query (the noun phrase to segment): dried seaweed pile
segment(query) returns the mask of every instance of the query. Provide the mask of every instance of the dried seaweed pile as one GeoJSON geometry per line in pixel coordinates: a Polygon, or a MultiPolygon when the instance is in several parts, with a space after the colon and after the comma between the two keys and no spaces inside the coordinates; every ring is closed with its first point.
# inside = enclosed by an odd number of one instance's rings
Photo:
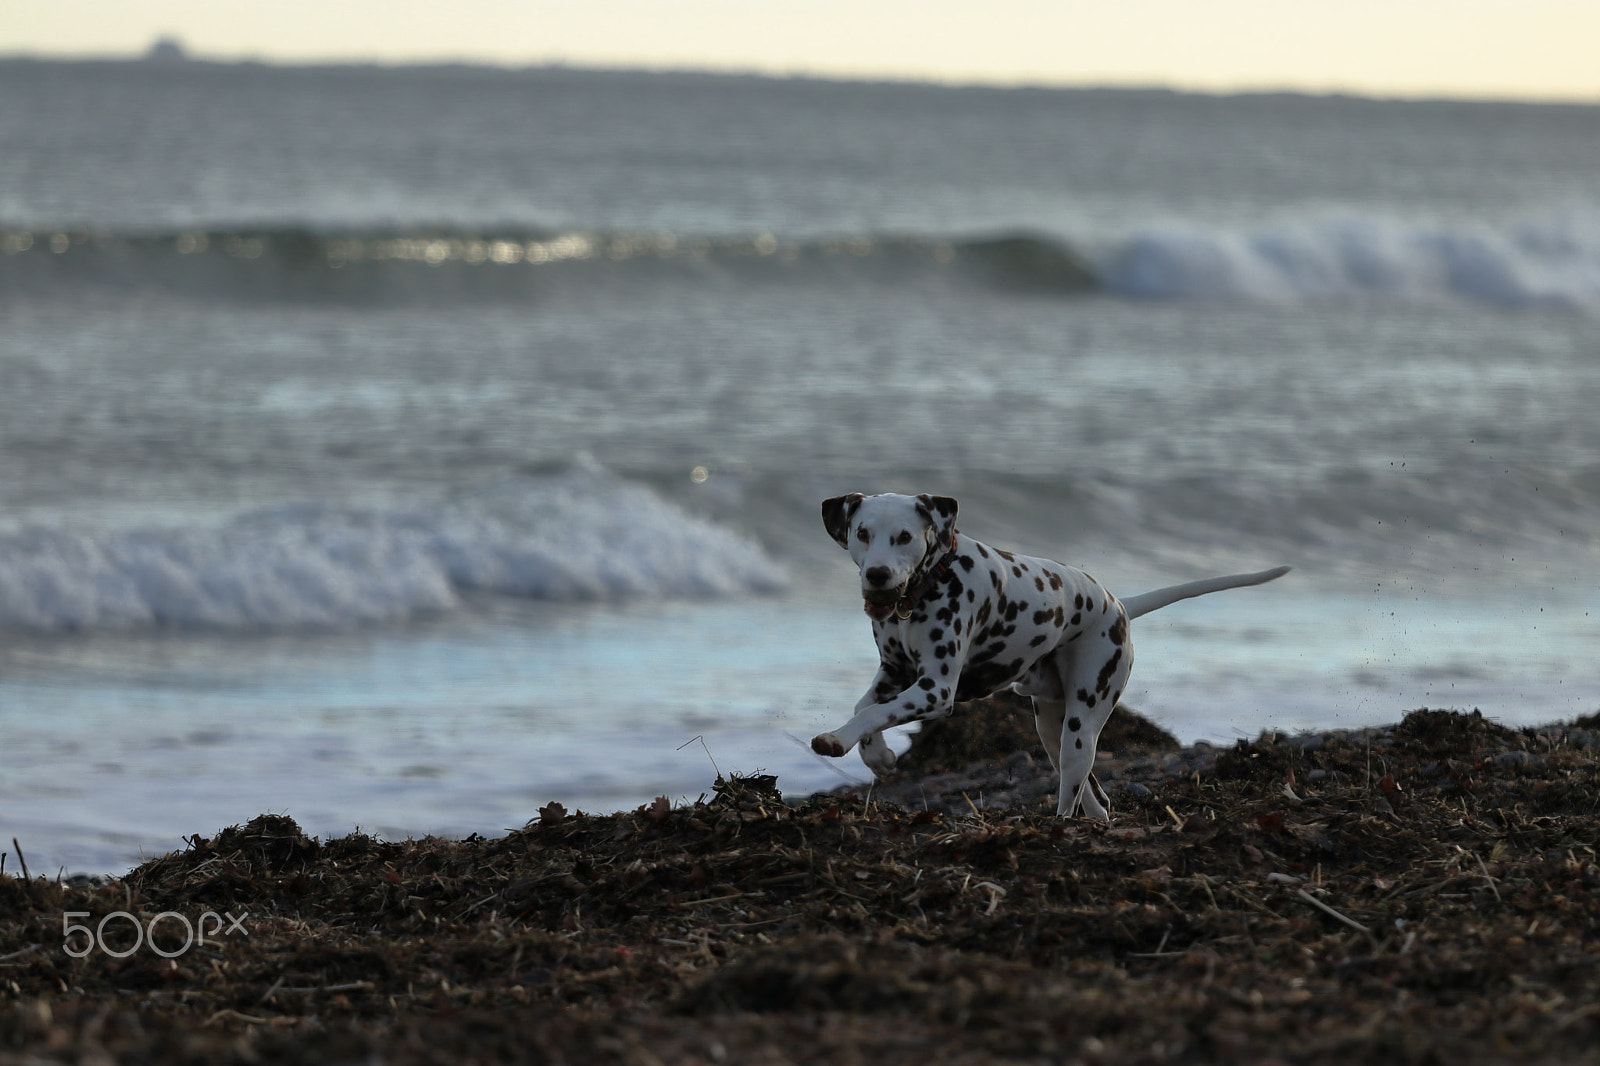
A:
{"type": "MultiPolygon", "coordinates": [[[[707,803],[594,817],[550,807],[506,838],[388,843],[357,835],[318,843],[285,817],[261,816],[101,885],[0,878],[0,1063],[99,1062],[963,1062],[997,1061],[1347,1063],[1360,1057],[1407,1063],[1589,1062],[1600,1043],[1600,918],[1595,721],[1515,733],[1477,716],[1422,710],[1387,730],[1241,742],[1234,750],[1118,759],[1111,827],[1017,809],[918,810],[845,791],[785,804],[770,777],[730,778],[707,803]],[[62,912],[112,913],[245,914],[247,934],[219,935],[170,959],[149,950],[72,959],[62,949],[62,912]]],[[[977,782],[1008,772],[1009,753],[959,771],[977,782]]],[[[175,952],[183,930],[160,922],[156,944],[175,952]]]]}

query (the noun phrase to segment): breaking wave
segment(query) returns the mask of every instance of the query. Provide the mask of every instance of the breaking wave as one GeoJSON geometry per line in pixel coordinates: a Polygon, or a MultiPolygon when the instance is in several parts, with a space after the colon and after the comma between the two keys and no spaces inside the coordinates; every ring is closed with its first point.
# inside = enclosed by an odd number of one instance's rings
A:
{"type": "Polygon", "coordinates": [[[560,475],[511,479],[431,506],[362,509],[318,503],[254,511],[217,527],[147,528],[100,532],[38,527],[0,537],[0,627],[36,632],[173,627],[215,629],[335,628],[396,621],[458,609],[464,595],[477,592],[552,601],[611,601],[631,598],[725,596],[781,591],[785,574],[755,543],[727,528],[690,516],[648,489],[581,466],[560,475]]]}
{"type": "Polygon", "coordinates": [[[1092,289],[1096,283],[1087,262],[1073,248],[1038,236],[1009,234],[962,240],[870,235],[790,242],[766,233],[729,237],[682,237],[668,233],[410,231],[401,233],[326,233],[302,228],[125,235],[83,230],[46,233],[0,228],[0,291],[44,292],[93,286],[167,291],[208,298],[378,304],[524,300],[571,282],[588,288],[615,281],[652,283],[713,278],[756,283],[806,281],[853,284],[868,278],[894,284],[935,276],[1022,292],[1074,293],[1092,289]]]}
{"type": "Polygon", "coordinates": [[[418,230],[402,232],[327,232],[304,228],[217,230],[135,235],[76,230],[45,232],[0,228],[0,288],[15,292],[57,291],[87,285],[167,290],[201,297],[348,303],[409,303],[523,300],[572,280],[588,288],[605,281],[656,282],[713,277],[730,281],[906,284],[936,279],[1022,294],[1069,296],[1095,291],[1144,300],[1315,302],[1358,300],[1458,302],[1514,307],[1600,308],[1600,213],[1586,207],[1509,223],[1422,223],[1359,215],[1329,216],[1241,231],[1179,223],[1148,226],[1091,246],[1033,233],[1006,233],[966,238],[870,234],[793,241],[766,233],[725,237],[689,237],[669,233],[418,230]]]}
{"type": "Polygon", "coordinates": [[[1580,210],[1506,226],[1407,224],[1365,217],[1336,217],[1242,233],[1178,225],[1141,230],[1102,255],[1096,269],[1105,288],[1127,296],[1156,299],[1327,301],[1357,298],[1408,301],[1445,299],[1508,306],[1600,307],[1600,215],[1580,210]]]}

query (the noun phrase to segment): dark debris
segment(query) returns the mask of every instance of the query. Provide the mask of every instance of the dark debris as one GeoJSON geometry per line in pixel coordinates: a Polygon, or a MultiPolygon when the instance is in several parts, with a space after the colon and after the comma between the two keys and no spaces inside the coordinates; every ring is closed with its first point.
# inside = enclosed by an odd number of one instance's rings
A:
{"type": "MultiPolygon", "coordinates": [[[[504,838],[386,842],[358,834],[318,843],[283,816],[261,816],[105,882],[0,879],[0,1062],[271,1063],[1105,1062],[1390,1063],[1586,1062],[1600,1043],[1600,914],[1595,723],[1512,732],[1474,715],[1422,710],[1392,728],[1292,737],[1267,735],[1231,748],[1115,754],[1098,767],[1117,816],[1110,827],[1049,814],[1053,782],[1036,743],[964,762],[947,746],[935,774],[786,803],[770,776],[727,777],[706,802],[595,816],[550,805],[504,838]],[[243,914],[248,935],[219,936],[169,960],[149,950],[74,959],[62,950],[62,913],[128,911],[147,921],[161,912],[243,914]]],[[[157,942],[175,950],[167,921],[157,942]]]]}

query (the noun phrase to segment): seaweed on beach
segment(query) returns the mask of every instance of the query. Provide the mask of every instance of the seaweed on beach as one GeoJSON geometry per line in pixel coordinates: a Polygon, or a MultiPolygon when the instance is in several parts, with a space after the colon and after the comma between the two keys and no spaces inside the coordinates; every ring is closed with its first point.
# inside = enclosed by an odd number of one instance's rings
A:
{"type": "MultiPolygon", "coordinates": [[[[922,723],[908,750],[898,758],[897,769],[901,774],[955,770],[974,762],[1005,758],[1018,751],[1037,752],[1042,758],[1044,750],[1035,730],[1031,700],[1007,692],[959,706],[954,714],[922,723]]],[[[1175,737],[1135,711],[1119,704],[1106,724],[1099,739],[1099,749],[1120,754],[1176,750],[1181,746],[1175,737]]]]}
{"type": "Polygon", "coordinates": [[[1235,746],[1107,755],[1096,769],[1115,803],[1111,825],[1053,816],[1053,776],[1027,748],[873,785],[788,800],[770,775],[726,776],[703,802],[674,806],[665,799],[601,817],[547,803],[521,828],[495,839],[383,841],[359,834],[317,842],[282,814],[201,837],[112,881],[0,878],[0,1062],[388,1063],[989,1062],[1493,1063],[1589,1061],[1600,1038],[1600,880],[1595,728],[1584,723],[1513,732],[1474,715],[1423,710],[1391,728],[1297,736],[1267,734],[1235,746]],[[161,919],[150,943],[120,958],[95,949],[76,959],[63,950],[63,915],[92,928],[117,911],[115,951],[162,915],[226,914],[242,927],[186,946],[176,918],[161,919]]]}

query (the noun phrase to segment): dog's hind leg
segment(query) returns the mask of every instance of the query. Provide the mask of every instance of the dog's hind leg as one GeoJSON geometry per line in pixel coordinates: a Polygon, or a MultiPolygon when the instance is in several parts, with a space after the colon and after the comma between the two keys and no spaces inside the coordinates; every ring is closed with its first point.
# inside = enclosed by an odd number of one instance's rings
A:
{"type": "MultiPolygon", "coordinates": [[[[1052,766],[1059,774],[1061,768],[1066,704],[1064,700],[1051,700],[1037,696],[1033,698],[1036,731],[1052,766]]],[[[1091,769],[1087,779],[1087,787],[1103,807],[1109,808],[1109,800],[1091,769]]]]}
{"type": "Polygon", "coordinates": [[[1033,701],[1036,731],[1053,769],[1059,771],[1061,762],[1060,753],[1063,726],[1065,719],[1066,701],[1061,699],[1049,699],[1039,696],[1034,696],[1033,701]]]}
{"type": "MultiPolygon", "coordinates": [[[[1093,777],[1092,768],[1095,757],[1092,743],[1084,748],[1064,747],[1060,771],[1057,808],[1057,815],[1077,814],[1081,810],[1086,816],[1104,821],[1109,820],[1109,812],[1103,802],[1104,794],[1093,777]]],[[[1073,736],[1073,743],[1080,742],[1083,736],[1073,736]]]]}
{"type": "Polygon", "coordinates": [[[1093,775],[1098,737],[1126,685],[1132,663],[1132,646],[1128,639],[1127,624],[1120,610],[1108,608],[1108,617],[1098,639],[1086,639],[1069,651],[1064,648],[1056,654],[1065,693],[1065,721],[1059,735],[1059,766],[1058,815],[1068,815],[1081,807],[1088,816],[1104,820],[1109,818],[1104,795],[1093,775]]]}

